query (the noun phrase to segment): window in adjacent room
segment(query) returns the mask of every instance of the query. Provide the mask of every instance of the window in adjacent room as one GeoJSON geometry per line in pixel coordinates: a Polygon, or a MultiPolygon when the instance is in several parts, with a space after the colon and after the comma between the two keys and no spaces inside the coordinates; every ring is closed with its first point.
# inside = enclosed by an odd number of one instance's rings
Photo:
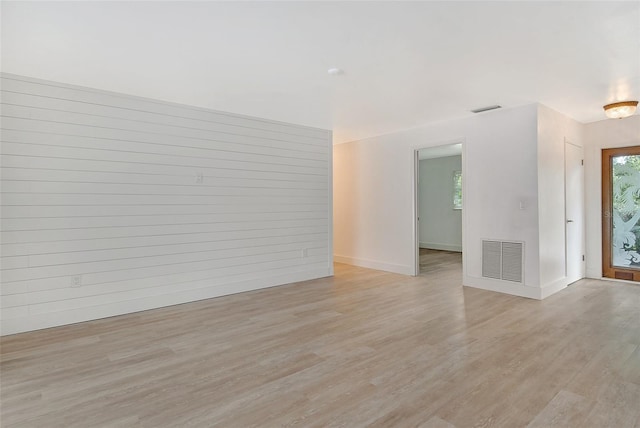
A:
{"type": "Polygon", "coordinates": [[[454,171],[453,182],[453,209],[462,209],[462,175],[461,171],[454,171]]]}

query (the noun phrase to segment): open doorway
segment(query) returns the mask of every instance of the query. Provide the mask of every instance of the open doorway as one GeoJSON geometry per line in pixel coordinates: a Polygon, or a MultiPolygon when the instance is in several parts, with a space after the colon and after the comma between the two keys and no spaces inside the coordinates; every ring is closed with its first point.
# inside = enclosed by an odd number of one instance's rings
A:
{"type": "Polygon", "coordinates": [[[416,275],[423,275],[445,270],[451,270],[462,266],[462,244],[463,206],[464,200],[462,184],[463,174],[462,143],[420,149],[415,151],[415,173],[416,239],[416,275]]]}

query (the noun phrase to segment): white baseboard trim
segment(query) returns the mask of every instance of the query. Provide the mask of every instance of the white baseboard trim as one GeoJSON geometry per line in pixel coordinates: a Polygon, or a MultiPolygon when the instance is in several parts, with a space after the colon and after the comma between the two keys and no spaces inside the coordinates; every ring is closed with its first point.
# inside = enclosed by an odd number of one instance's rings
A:
{"type": "Polygon", "coordinates": [[[412,266],[401,265],[364,259],[338,255],[334,255],[334,262],[347,264],[355,266],[362,267],[396,273],[407,275],[412,275],[414,274],[412,266]]]}
{"type": "Polygon", "coordinates": [[[297,282],[331,276],[331,270],[326,267],[323,268],[315,268],[308,271],[294,272],[258,279],[247,280],[219,285],[192,289],[136,299],[63,311],[29,315],[21,317],[3,319],[0,335],[7,335],[82,322],[143,311],[222,296],[277,286],[297,282]]]}
{"type": "Polygon", "coordinates": [[[528,286],[516,283],[511,283],[507,281],[494,280],[480,277],[473,277],[464,275],[463,278],[463,285],[465,286],[513,295],[523,297],[539,300],[542,300],[541,288],[528,286]]]}
{"type": "Polygon", "coordinates": [[[602,269],[587,269],[586,272],[586,277],[588,278],[597,279],[601,279],[602,277],[602,269]]]}
{"type": "Polygon", "coordinates": [[[546,285],[541,288],[541,299],[544,299],[566,288],[569,284],[568,278],[564,277],[546,285]]]}
{"type": "Polygon", "coordinates": [[[420,242],[419,245],[420,248],[439,250],[458,252],[462,252],[462,247],[461,245],[457,245],[438,243],[424,242],[420,242]]]}
{"type": "Polygon", "coordinates": [[[632,284],[637,286],[638,284],[638,282],[634,281],[611,278],[601,276],[597,278],[589,278],[591,279],[595,279],[603,281],[613,282],[620,283],[632,284]]]}

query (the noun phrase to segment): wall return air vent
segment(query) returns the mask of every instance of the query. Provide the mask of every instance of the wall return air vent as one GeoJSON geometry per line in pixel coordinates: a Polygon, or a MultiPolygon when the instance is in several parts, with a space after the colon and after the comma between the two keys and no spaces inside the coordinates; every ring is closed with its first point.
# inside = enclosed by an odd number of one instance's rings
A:
{"type": "Polygon", "coordinates": [[[522,242],[512,242],[488,240],[482,240],[482,277],[514,282],[523,283],[523,266],[524,246],[522,242]]]}

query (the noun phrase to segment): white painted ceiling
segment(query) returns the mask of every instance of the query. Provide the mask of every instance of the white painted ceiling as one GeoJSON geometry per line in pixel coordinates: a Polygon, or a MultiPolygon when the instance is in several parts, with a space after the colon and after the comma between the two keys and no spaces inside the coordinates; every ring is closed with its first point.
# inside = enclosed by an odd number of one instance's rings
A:
{"type": "Polygon", "coordinates": [[[334,129],[335,142],[348,141],[433,122],[472,115],[468,110],[495,103],[507,107],[540,102],[584,123],[603,119],[602,104],[640,97],[640,2],[364,2],[1,2],[2,21],[2,71],[318,127],[334,129]],[[345,70],[342,76],[328,76],[330,66],[345,70]]]}

